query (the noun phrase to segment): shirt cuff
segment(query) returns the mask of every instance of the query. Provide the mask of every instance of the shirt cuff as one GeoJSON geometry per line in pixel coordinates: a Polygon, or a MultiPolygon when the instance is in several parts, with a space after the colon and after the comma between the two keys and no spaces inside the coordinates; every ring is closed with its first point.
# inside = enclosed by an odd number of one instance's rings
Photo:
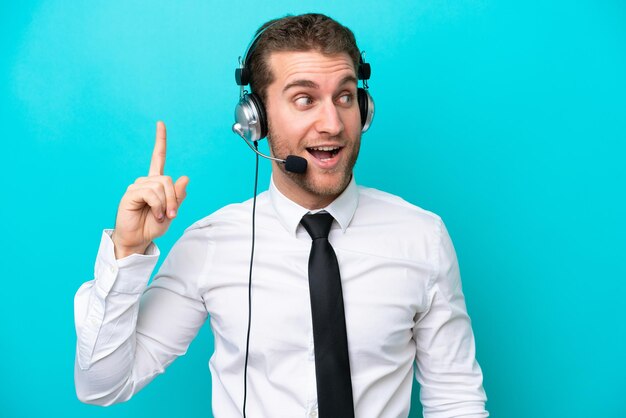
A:
{"type": "Polygon", "coordinates": [[[160,255],[160,251],[154,242],[150,243],[144,254],[132,254],[121,259],[115,259],[114,244],[111,238],[112,229],[105,229],[102,234],[101,241],[96,260],[94,273],[96,289],[102,296],[106,296],[112,291],[120,293],[142,293],[145,289],[160,255]]]}

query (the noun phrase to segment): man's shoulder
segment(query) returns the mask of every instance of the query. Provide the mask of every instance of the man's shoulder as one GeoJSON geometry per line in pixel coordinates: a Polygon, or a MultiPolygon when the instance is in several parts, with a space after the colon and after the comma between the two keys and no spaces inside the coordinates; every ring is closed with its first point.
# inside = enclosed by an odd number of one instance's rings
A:
{"type": "Polygon", "coordinates": [[[365,209],[372,210],[387,218],[407,222],[420,222],[439,225],[442,221],[439,215],[407,201],[401,197],[378,189],[362,186],[358,186],[359,194],[359,207],[365,209]]]}
{"type": "Polygon", "coordinates": [[[351,234],[357,237],[357,244],[353,244],[352,250],[367,253],[373,253],[389,259],[398,259],[412,262],[419,260],[424,263],[436,263],[436,250],[440,245],[445,229],[443,222],[440,216],[430,211],[411,203],[396,195],[376,189],[364,187],[359,187],[359,198],[357,211],[351,222],[351,234]]]}

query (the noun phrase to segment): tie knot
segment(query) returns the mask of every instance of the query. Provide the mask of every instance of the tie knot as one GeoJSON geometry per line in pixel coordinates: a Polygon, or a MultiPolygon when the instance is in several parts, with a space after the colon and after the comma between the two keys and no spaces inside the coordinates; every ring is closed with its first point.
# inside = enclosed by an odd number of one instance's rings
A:
{"type": "Polygon", "coordinates": [[[328,238],[329,233],[332,223],[334,219],[329,213],[318,213],[316,214],[308,215],[304,215],[301,221],[301,223],[307,231],[313,240],[321,238],[328,238]]]}

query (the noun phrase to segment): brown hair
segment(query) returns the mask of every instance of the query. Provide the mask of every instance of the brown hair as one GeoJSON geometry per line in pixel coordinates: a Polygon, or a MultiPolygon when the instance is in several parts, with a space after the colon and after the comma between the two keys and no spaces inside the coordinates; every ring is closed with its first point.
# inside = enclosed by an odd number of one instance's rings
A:
{"type": "Polygon", "coordinates": [[[246,66],[251,71],[250,82],[251,89],[266,103],[266,89],[274,80],[269,64],[269,57],[272,52],[283,51],[308,51],[315,50],[327,55],[346,53],[350,56],[354,64],[355,72],[358,68],[360,53],[353,32],[348,28],[327,16],[320,14],[305,14],[296,16],[289,15],[281,18],[268,21],[257,30],[256,34],[263,32],[252,46],[247,58],[246,66]]]}

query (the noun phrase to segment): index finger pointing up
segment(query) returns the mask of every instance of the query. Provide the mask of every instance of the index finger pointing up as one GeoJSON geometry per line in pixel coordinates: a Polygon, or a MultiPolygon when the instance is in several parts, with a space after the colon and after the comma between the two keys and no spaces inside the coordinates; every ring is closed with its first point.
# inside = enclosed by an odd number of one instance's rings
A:
{"type": "Polygon", "coordinates": [[[166,127],[162,121],[157,121],[155,145],[152,156],[149,172],[149,176],[156,175],[163,175],[166,156],[166,127]]]}

